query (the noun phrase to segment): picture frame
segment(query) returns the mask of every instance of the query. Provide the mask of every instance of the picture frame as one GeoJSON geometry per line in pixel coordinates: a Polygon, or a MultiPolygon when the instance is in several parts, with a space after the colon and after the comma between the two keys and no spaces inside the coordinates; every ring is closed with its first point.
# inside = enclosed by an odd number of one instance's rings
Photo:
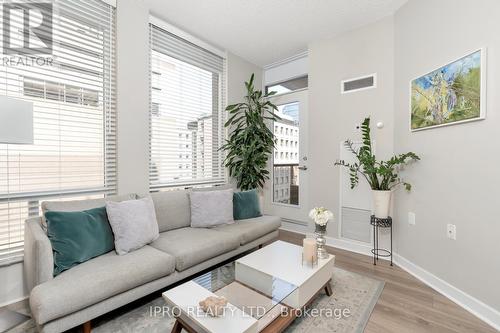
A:
{"type": "Polygon", "coordinates": [[[459,58],[412,79],[409,83],[409,108],[410,112],[409,123],[409,130],[413,132],[446,126],[459,124],[486,119],[486,48],[482,47],[471,52],[459,58]]]}

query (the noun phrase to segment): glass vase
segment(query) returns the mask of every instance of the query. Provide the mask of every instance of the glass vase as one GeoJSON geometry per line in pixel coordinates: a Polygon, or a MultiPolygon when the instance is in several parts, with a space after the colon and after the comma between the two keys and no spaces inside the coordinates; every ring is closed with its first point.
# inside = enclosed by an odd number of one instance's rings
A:
{"type": "Polygon", "coordinates": [[[315,224],[315,230],[317,249],[317,254],[319,259],[326,259],[328,258],[328,254],[325,247],[326,243],[326,241],[325,237],[327,225],[323,225],[315,224]]]}

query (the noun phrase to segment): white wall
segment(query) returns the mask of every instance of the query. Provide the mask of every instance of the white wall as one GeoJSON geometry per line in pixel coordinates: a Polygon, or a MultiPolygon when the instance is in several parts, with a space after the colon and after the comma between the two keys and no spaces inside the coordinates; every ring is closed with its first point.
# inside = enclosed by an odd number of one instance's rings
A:
{"type": "Polygon", "coordinates": [[[8,266],[0,267],[0,307],[7,305],[11,303],[19,301],[25,298],[27,293],[27,289],[26,284],[23,278],[23,263],[18,263],[8,266]]]}
{"type": "Polygon", "coordinates": [[[144,194],[148,192],[149,186],[148,180],[149,156],[149,9],[145,6],[143,1],[129,0],[119,0],[117,11],[117,147],[118,192],[122,194],[129,193],[137,193],[144,194]]]}
{"type": "MultiPolygon", "coordinates": [[[[374,24],[345,34],[336,38],[312,43],[309,48],[309,158],[308,162],[310,185],[309,189],[311,206],[326,206],[334,212],[335,216],[339,216],[339,180],[340,170],[332,164],[340,157],[340,143],[348,138],[355,139],[360,138],[360,133],[355,128],[355,124],[361,123],[365,117],[371,115],[372,122],[383,121],[385,125],[381,130],[373,129],[373,137],[376,142],[378,155],[382,158],[389,156],[393,149],[393,18],[387,18],[374,24]],[[340,94],[340,82],[345,79],[357,77],[377,72],[378,88],[347,94],[340,94]]],[[[328,225],[328,236],[338,238],[338,219],[328,225]]]]}
{"type": "Polygon", "coordinates": [[[500,23],[499,18],[500,2],[496,0],[459,1],[455,0],[421,0],[409,2],[395,14],[395,126],[394,130],[395,152],[415,151],[422,158],[421,162],[407,169],[405,175],[415,186],[410,195],[400,191],[395,197],[396,243],[398,253],[410,261],[494,308],[500,311],[500,294],[498,286],[500,279],[500,226],[497,209],[500,205],[499,187],[500,177],[498,170],[500,146],[500,104],[498,92],[500,88],[500,23]],[[410,133],[408,129],[409,117],[409,80],[468,53],[480,47],[486,47],[488,55],[487,83],[487,120],[410,133]],[[457,225],[457,241],[447,239],[446,226],[449,222],[457,225]],[[407,214],[410,210],[416,213],[416,226],[408,226],[407,214]]]}
{"type": "Polygon", "coordinates": [[[228,104],[232,104],[242,102],[243,98],[246,94],[246,90],[244,82],[249,80],[252,73],[255,73],[254,85],[257,90],[262,90],[263,74],[262,68],[239,57],[229,52],[227,55],[227,100],[228,104]]]}
{"type": "MultiPolygon", "coordinates": [[[[330,40],[319,41],[309,44],[309,84],[310,116],[309,162],[311,183],[310,204],[330,207],[338,217],[339,195],[339,173],[332,163],[339,156],[339,142],[344,139],[358,137],[353,125],[370,114],[373,122],[383,121],[385,126],[381,131],[372,126],[378,158],[385,158],[392,154],[413,151],[419,154],[423,160],[406,169],[403,176],[414,185],[412,192],[397,191],[394,198],[395,252],[417,271],[439,285],[452,296],[491,323],[500,323],[500,294],[496,286],[500,278],[500,244],[499,240],[500,230],[496,209],[500,204],[498,189],[500,175],[497,171],[499,162],[500,105],[497,92],[500,86],[500,41],[498,37],[500,2],[493,0],[470,1],[442,0],[410,1],[393,16],[330,40]],[[409,129],[409,80],[481,47],[486,47],[488,55],[487,74],[487,120],[411,133],[409,129]],[[340,79],[378,72],[378,88],[341,96],[339,92],[340,79]],[[457,225],[457,241],[447,239],[446,226],[449,222],[457,225]],[[416,226],[409,226],[407,222],[407,212],[416,212],[416,226]]],[[[331,223],[327,234],[337,240],[338,223],[331,223]]]]}
{"type": "MultiPolygon", "coordinates": [[[[149,20],[150,9],[142,1],[131,0],[119,0],[117,8],[117,141],[118,162],[117,169],[118,193],[137,193],[144,194],[148,192],[149,145],[149,20]]],[[[255,72],[255,86],[260,90],[262,86],[262,69],[255,65],[228,52],[227,57],[227,94],[229,103],[239,102],[245,94],[244,81],[248,80],[251,74],[255,72]]],[[[0,306],[14,302],[26,297],[27,290],[25,286],[22,269],[22,262],[10,266],[0,267],[0,306]]]]}
{"type": "MultiPolygon", "coordinates": [[[[255,89],[262,89],[263,83],[263,72],[261,68],[235,55],[228,52],[227,55],[227,105],[238,103],[243,101],[243,97],[246,96],[246,89],[244,82],[249,80],[252,73],[255,74],[254,81],[254,85],[255,89]]],[[[236,182],[233,178],[230,182],[235,189],[237,187],[236,182]]],[[[227,132],[232,131],[229,128],[227,132]]]]}

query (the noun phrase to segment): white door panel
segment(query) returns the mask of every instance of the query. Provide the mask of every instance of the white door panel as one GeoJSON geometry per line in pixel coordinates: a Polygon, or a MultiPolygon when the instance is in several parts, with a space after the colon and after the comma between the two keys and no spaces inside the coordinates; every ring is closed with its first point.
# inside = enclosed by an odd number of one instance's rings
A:
{"type": "Polygon", "coordinates": [[[277,215],[287,220],[307,224],[309,207],[308,202],[307,140],[308,94],[307,90],[303,90],[272,97],[271,101],[278,107],[281,120],[270,125],[275,134],[276,144],[272,157],[269,162],[270,179],[264,189],[264,211],[269,214],[277,215]]]}

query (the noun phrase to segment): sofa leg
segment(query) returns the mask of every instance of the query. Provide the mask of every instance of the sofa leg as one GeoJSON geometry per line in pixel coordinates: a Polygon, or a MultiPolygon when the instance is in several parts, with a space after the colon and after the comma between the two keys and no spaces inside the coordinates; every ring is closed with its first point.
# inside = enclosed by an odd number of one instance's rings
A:
{"type": "Polygon", "coordinates": [[[88,321],[83,324],[83,333],[91,333],[91,321],[88,321]]]}
{"type": "Polygon", "coordinates": [[[263,246],[263,244],[259,244],[258,248],[261,249],[263,246]]]}

